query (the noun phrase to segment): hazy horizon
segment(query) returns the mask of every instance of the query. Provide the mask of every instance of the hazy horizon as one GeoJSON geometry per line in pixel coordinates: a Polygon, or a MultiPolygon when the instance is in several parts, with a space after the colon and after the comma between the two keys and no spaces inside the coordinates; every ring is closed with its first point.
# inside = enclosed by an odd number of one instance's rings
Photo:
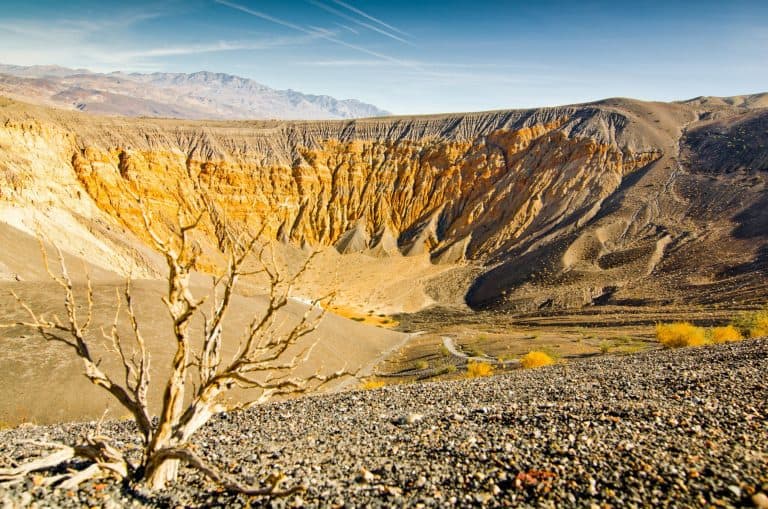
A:
{"type": "Polygon", "coordinates": [[[746,0],[723,4],[709,1],[671,5],[654,1],[630,7],[595,1],[576,4],[554,1],[525,5],[513,2],[500,6],[493,2],[426,1],[417,3],[331,0],[307,0],[291,2],[220,0],[134,4],[127,8],[116,2],[83,0],[68,2],[10,3],[0,18],[0,63],[16,65],[58,65],[101,72],[220,72],[250,78],[269,87],[364,101],[398,115],[519,108],[578,103],[619,96],[662,101],[681,100],[703,95],[739,95],[765,91],[768,78],[768,3],[746,0]]]}

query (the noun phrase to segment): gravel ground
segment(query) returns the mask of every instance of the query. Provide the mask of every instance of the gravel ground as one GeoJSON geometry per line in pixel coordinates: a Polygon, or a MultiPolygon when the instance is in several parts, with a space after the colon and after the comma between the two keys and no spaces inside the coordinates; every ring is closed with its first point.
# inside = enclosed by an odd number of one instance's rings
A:
{"type": "MultiPolygon", "coordinates": [[[[216,417],[197,437],[198,451],[214,463],[253,483],[278,469],[287,475],[286,485],[304,481],[309,489],[301,495],[272,501],[223,494],[191,470],[184,470],[179,485],[158,495],[114,481],[88,482],[77,492],[38,488],[31,482],[0,491],[0,505],[151,507],[201,506],[350,507],[428,506],[642,507],[759,506],[768,500],[768,339],[725,345],[599,358],[477,380],[387,387],[379,390],[313,397],[263,406],[239,414],[216,417]]],[[[35,447],[19,442],[27,439],[72,440],[94,426],[87,424],[19,428],[0,432],[0,466],[34,455],[35,447]]],[[[133,440],[130,422],[105,423],[105,432],[129,444],[133,440]]]]}

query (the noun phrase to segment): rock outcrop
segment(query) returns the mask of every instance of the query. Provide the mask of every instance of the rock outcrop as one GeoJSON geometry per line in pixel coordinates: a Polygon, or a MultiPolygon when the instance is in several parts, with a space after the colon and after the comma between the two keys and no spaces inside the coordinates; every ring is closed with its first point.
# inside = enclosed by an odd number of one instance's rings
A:
{"type": "MultiPolygon", "coordinates": [[[[67,210],[86,229],[97,223],[103,231],[123,226],[138,240],[144,231],[127,189],[141,190],[156,218],[173,218],[180,201],[192,207],[201,187],[210,192],[230,220],[307,250],[334,246],[340,253],[361,253],[379,257],[430,254],[436,263],[472,263],[484,266],[485,273],[466,291],[469,304],[480,307],[542,308],[681,298],[674,286],[701,266],[701,260],[679,258],[680,250],[708,252],[737,228],[733,218],[766,198],[761,186],[744,190],[743,203],[721,207],[706,223],[690,212],[711,206],[710,189],[733,184],[731,177],[717,173],[722,169],[742,168],[743,150],[711,151],[709,131],[694,130],[712,114],[730,126],[762,126],[767,112],[723,103],[710,110],[699,102],[688,104],[643,103],[629,100],[608,100],[588,105],[529,110],[346,121],[290,122],[203,122],[93,117],[4,101],[0,108],[0,179],[5,210],[38,210],[42,204],[67,210]],[[722,182],[712,183],[712,171],[722,182]]],[[[101,233],[91,241],[111,256],[107,264],[151,271],[132,243],[101,233]]],[[[758,259],[767,234],[760,231],[708,276],[715,284],[728,272],[758,259]]],[[[749,151],[748,173],[763,183],[760,165],[765,162],[766,149],[758,147],[749,151]]]]}
{"type": "MultiPolygon", "coordinates": [[[[297,245],[325,246],[338,244],[342,252],[364,251],[379,231],[388,230],[402,243],[404,255],[442,250],[472,234],[467,256],[482,259],[503,253],[523,237],[588,210],[615,191],[624,177],[661,156],[654,148],[634,149],[571,134],[575,126],[586,121],[547,111],[543,115],[529,114],[507,123],[501,114],[489,114],[483,123],[492,123],[487,133],[476,128],[462,136],[459,129],[437,137],[435,126],[423,126],[421,136],[407,135],[413,128],[392,123],[405,134],[401,137],[383,136],[379,124],[358,134],[356,124],[317,126],[337,133],[314,133],[305,125],[276,126],[276,133],[242,133],[201,127],[194,144],[177,143],[159,148],[83,140],[85,145],[72,158],[73,167],[84,188],[102,209],[114,214],[114,207],[125,209],[130,199],[120,195],[118,181],[131,182],[150,196],[160,215],[172,213],[180,187],[190,189],[198,179],[214,194],[232,219],[245,223],[274,239],[284,237],[297,245]],[[260,148],[278,141],[281,151],[260,148]],[[294,145],[289,141],[300,136],[304,141],[294,145]]],[[[616,137],[615,133],[605,132],[603,138],[616,137]]],[[[127,225],[138,232],[141,225],[127,225]]],[[[603,117],[598,109],[593,116],[603,117]]]]}

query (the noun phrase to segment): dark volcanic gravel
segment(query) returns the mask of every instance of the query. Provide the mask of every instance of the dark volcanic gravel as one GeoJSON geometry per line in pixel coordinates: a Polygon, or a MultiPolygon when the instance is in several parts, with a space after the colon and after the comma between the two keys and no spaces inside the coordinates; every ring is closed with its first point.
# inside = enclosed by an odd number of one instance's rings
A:
{"type": "MultiPolygon", "coordinates": [[[[307,492],[274,502],[221,493],[195,473],[185,469],[175,488],[158,494],[111,481],[85,483],[79,492],[37,488],[32,481],[0,491],[0,503],[51,506],[220,506],[273,505],[278,507],[479,506],[605,506],[622,507],[759,506],[768,487],[768,340],[750,340],[735,344],[599,358],[479,380],[388,387],[380,390],[322,396],[263,406],[244,413],[217,417],[196,437],[201,455],[253,483],[277,469],[286,473],[286,484],[307,482],[307,492]]],[[[0,465],[7,465],[36,453],[33,445],[19,443],[24,439],[73,440],[94,424],[21,428],[0,432],[0,465]]],[[[131,443],[130,422],[105,423],[106,433],[131,443]]]]}

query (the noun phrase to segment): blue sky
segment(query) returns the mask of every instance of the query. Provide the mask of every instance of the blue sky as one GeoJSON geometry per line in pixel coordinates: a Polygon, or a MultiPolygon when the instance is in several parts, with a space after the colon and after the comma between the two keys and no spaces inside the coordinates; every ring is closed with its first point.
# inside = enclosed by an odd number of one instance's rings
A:
{"type": "Polygon", "coordinates": [[[768,0],[697,1],[593,1],[387,0],[195,0],[158,2],[74,1],[4,1],[0,18],[0,63],[24,65],[55,64],[101,71],[184,72],[207,70],[249,77],[271,87],[366,101],[396,113],[424,113],[542,106],[580,102],[615,96],[655,100],[676,100],[701,95],[734,95],[768,90],[768,0]]]}

